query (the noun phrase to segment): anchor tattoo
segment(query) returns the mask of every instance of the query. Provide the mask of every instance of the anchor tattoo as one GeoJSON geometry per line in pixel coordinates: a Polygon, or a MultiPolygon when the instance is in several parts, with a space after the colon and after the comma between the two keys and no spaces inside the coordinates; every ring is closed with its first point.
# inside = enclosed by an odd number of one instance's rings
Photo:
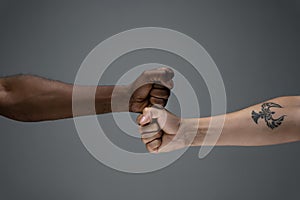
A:
{"type": "Polygon", "coordinates": [[[286,115],[284,115],[276,119],[274,119],[272,115],[276,113],[272,111],[269,109],[273,107],[278,108],[284,108],[280,105],[275,103],[269,102],[267,103],[263,103],[261,107],[262,107],[261,111],[258,112],[252,111],[252,118],[257,125],[260,118],[265,120],[266,123],[269,128],[273,129],[281,125],[286,115]]]}

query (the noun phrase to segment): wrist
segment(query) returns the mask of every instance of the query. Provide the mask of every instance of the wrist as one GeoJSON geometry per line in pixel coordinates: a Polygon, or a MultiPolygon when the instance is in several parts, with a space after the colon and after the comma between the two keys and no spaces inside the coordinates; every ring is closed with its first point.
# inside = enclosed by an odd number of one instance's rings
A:
{"type": "Polygon", "coordinates": [[[113,90],[111,98],[111,108],[112,112],[128,112],[129,110],[129,103],[131,92],[131,86],[129,85],[116,85],[113,90]]]}
{"type": "Polygon", "coordinates": [[[199,118],[189,118],[185,119],[182,119],[181,121],[180,128],[180,132],[184,135],[186,146],[199,146],[201,145],[206,134],[206,129],[200,127],[201,123],[199,118]]]}

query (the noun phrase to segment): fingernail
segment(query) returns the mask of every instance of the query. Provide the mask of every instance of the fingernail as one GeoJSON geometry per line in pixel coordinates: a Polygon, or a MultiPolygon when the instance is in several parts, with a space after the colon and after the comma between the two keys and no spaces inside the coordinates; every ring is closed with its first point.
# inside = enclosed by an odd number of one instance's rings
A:
{"type": "Polygon", "coordinates": [[[146,118],[147,117],[143,116],[140,121],[141,124],[145,123],[146,119],[146,118]]]}

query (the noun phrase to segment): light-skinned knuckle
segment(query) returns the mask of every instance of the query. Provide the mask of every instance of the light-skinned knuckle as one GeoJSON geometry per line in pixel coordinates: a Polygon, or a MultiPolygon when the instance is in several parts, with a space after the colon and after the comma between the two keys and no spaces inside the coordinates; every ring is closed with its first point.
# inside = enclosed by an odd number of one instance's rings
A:
{"type": "Polygon", "coordinates": [[[146,144],[146,148],[149,152],[153,152],[152,148],[148,145],[150,144],[146,144]]]}
{"type": "Polygon", "coordinates": [[[143,128],[144,127],[140,126],[138,128],[139,133],[143,134],[141,133],[143,133],[143,128]]]}
{"type": "Polygon", "coordinates": [[[144,114],[145,114],[150,112],[150,108],[148,107],[147,107],[143,109],[144,114]]]}
{"type": "Polygon", "coordinates": [[[143,138],[141,138],[142,142],[145,144],[149,143],[148,142],[147,139],[143,138]]]}

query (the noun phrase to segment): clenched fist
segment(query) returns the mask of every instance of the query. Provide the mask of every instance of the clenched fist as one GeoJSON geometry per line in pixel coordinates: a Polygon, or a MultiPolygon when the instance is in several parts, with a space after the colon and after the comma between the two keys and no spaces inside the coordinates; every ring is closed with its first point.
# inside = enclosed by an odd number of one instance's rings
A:
{"type": "Polygon", "coordinates": [[[147,107],[156,104],[163,106],[167,105],[168,98],[170,94],[170,91],[173,87],[173,82],[172,78],[174,77],[174,72],[169,68],[161,67],[163,68],[158,68],[150,70],[144,71],[133,83],[128,86],[128,93],[132,95],[129,101],[129,111],[132,112],[141,113],[145,107],[147,107]]]}
{"type": "Polygon", "coordinates": [[[158,105],[154,105],[154,106],[143,109],[143,114],[139,115],[136,122],[140,125],[139,130],[140,131],[142,140],[145,144],[148,151],[152,153],[165,152],[173,151],[174,150],[183,148],[189,146],[192,142],[194,138],[195,134],[187,132],[183,123],[184,119],[179,118],[162,107],[158,105]]]}

